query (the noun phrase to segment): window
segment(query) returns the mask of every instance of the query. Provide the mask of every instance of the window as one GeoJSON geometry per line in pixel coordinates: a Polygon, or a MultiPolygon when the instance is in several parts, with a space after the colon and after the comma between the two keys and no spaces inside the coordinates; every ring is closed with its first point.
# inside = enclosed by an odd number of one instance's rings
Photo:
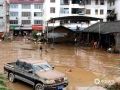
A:
{"type": "Polygon", "coordinates": [[[29,12],[22,12],[22,17],[30,17],[31,15],[31,13],[29,12]]]}
{"type": "Polygon", "coordinates": [[[104,0],[100,0],[100,5],[104,5],[104,0]]]}
{"type": "Polygon", "coordinates": [[[91,5],[91,0],[86,0],[86,5],[91,5]]]}
{"type": "Polygon", "coordinates": [[[29,20],[22,20],[22,24],[31,24],[31,21],[29,20]]]}
{"type": "Polygon", "coordinates": [[[27,62],[24,66],[24,69],[27,70],[31,70],[32,68],[31,64],[27,64],[27,62]]]}
{"type": "Polygon", "coordinates": [[[98,9],[95,9],[95,15],[98,15],[98,9]]]}
{"type": "Polygon", "coordinates": [[[60,0],[60,5],[69,5],[69,1],[67,0],[60,0]]]}
{"type": "Polygon", "coordinates": [[[55,0],[50,0],[50,2],[55,2],[55,0]]]}
{"type": "Polygon", "coordinates": [[[10,24],[18,24],[18,20],[10,20],[10,24]]]}
{"type": "Polygon", "coordinates": [[[55,7],[50,7],[50,13],[55,13],[55,7]]]}
{"type": "Polygon", "coordinates": [[[43,21],[41,20],[34,20],[34,24],[43,24],[43,21]]]}
{"type": "Polygon", "coordinates": [[[41,12],[34,12],[34,17],[42,17],[43,15],[43,13],[41,12]]]}
{"type": "Polygon", "coordinates": [[[84,11],[86,9],[78,8],[72,8],[72,14],[85,14],[84,11]]]}
{"type": "Polygon", "coordinates": [[[18,12],[10,12],[10,16],[13,17],[14,17],[18,16],[18,12]]]}
{"type": "Polygon", "coordinates": [[[22,4],[22,9],[30,9],[31,7],[31,5],[29,4],[22,4]]]}
{"type": "Polygon", "coordinates": [[[95,0],[95,5],[98,5],[98,0],[95,0]]]}
{"type": "Polygon", "coordinates": [[[103,15],[104,14],[104,10],[102,8],[100,11],[100,15],[103,15]]]}
{"type": "Polygon", "coordinates": [[[34,9],[43,9],[43,5],[41,4],[35,4],[34,7],[34,9]]]}
{"type": "Polygon", "coordinates": [[[23,68],[23,66],[27,63],[23,62],[22,62],[18,60],[16,63],[17,67],[22,68],[23,68]]]}
{"type": "Polygon", "coordinates": [[[69,14],[69,8],[60,8],[60,13],[63,14],[69,14]]]}
{"type": "Polygon", "coordinates": [[[86,9],[86,14],[91,14],[91,10],[90,9],[86,9]]]}
{"type": "Polygon", "coordinates": [[[17,8],[16,9],[18,8],[18,4],[10,4],[10,8],[15,8],[13,9],[17,8]]]}

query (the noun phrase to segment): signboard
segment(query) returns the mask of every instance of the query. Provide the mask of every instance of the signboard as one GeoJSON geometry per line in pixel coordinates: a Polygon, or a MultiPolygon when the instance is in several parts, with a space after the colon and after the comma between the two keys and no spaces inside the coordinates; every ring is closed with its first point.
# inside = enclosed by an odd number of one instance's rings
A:
{"type": "Polygon", "coordinates": [[[20,30],[20,26],[10,26],[10,30],[20,30]]]}
{"type": "Polygon", "coordinates": [[[43,25],[38,24],[34,24],[33,26],[32,24],[32,30],[36,30],[40,31],[43,30],[43,25]]]}

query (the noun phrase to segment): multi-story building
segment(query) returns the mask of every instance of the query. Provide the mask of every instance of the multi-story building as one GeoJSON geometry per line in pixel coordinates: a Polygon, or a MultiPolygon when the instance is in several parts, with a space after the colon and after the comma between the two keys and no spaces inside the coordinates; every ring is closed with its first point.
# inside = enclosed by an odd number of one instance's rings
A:
{"type": "MultiPolygon", "coordinates": [[[[10,29],[13,30],[14,30],[14,34],[25,34],[26,32],[30,33],[29,32],[34,29],[31,27],[35,25],[33,24],[43,25],[43,28],[39,29],[45,31],[46,22],[52,18],[56,17],[71,16],[86,16],[93,17],[102,18],[104,22],[107,21],[107,7],[108,9],[107,2],[109,0],[10,0],[10,29]]],[[[80,29],[83,29],[99,21],[90,21],[89,24],[87,23],[89,22],[83,22],[78,20],[74,20],[74,19],[72,20],[67,20],[55,21],[55,23],[50,23],[49,26],[56,26],[63,25],[72,29],[75,29],[76,31],[76,26],[80,27],[80,29]]]]}
{"type": "Polygon", "coordinates": [[[43,0],[28,0],[30,1],[26,0],[10,0],[10,30],[13,31],[14,36],[15,35],[24,35],[28,34],[32,32],[32,30],[35,30],[42,31],[43,27],[42,28],[43,22],[43,0]]]}
{"type": "MultiPolygon", "coordinates": [[[[46,13],[45,11],[46,19],[45,18],[46,22],[48,20],[51,18],[57,17],[70,16],[87,16],[101,18],[104,20],[102,21],[106,21],[107,9],[107,0],[45,0],[45,7],[46,5],[45,9],[46,13]]],[[[82,28],[80,29],[88,27],[88,24],[86,22],[82,22],[78,20],[65,20],[63,21],[55,21],[55,22],[54,26],[61,25],[61,24],[72,29],[76,29],[76,26],[78,26],[82,28]]],[[[96,21],[91,21],[89,25],[96,23],[96,21]]],[[[49,24],[49,26],[51,26],[54,24],[49,24]]]]}
{"type": "Polygon", "coordinates": [[[9,32],[9,2],[6,0],[0,0],[0,12],[1,10],[0,17],[0,38],[3,38],[1,37],[5,35],[5,33],[9,32]]]}

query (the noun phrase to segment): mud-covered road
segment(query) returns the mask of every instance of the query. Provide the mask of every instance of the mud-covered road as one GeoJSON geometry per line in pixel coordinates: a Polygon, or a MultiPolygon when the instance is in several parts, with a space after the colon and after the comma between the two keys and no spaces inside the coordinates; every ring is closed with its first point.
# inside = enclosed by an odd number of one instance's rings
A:
{"type": "MultiPolygon", "coordinates": [[[[46,60],[50,63],[55,66],[55,69],[60,71],[64,73],[68,76],[69,84],[66,89],[69,90],[77,90],[77,87],[89,87],[93,85],[96,78],[97,79],[103,79],[103,82],[100,82],[99,86],[100,85],[105,84],[104,80],[109,80],[120,81],[119,78],[118,80],[120,74],[120,70],[118,67],[115,71],[116,66],[120,64],[120,54],[109,53],[102,49],[94,49],[91,47],[75,47],[74,44],[54,44],[53,46],[50,44],[44,44],[43,46],[43,50],[40,54],[39,49],[39,45],[41,44],[35,44],[32,42],[17,41],[11,42],[2,42],[1,40],[0,45],[0,71],[3,72],[3,66],[5,63],[15,61],[20,58],[26,58],[30,57],[38,59],[46,60]],[[69,70],[71,70],[71,72],[66,72],[69,70]],[[54,47],[54,49],[50,48],[53,47],[54,47]]],[[[29,85],[20,81],[18,81],[15,83],[6,82],[7,86],[16,90],[32,90],[32,86],[29,85]]]]}

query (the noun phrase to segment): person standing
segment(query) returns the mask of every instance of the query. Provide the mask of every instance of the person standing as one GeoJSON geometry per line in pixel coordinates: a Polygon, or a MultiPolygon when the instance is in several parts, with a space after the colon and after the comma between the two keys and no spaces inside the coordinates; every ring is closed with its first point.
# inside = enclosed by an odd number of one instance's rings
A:
{"type": "Polygon", "coordinates": [[[39,51],[42,52],[42,48],[43,50],[42,45],[43,44],[40,44],[40,46],[39,51]]]}

